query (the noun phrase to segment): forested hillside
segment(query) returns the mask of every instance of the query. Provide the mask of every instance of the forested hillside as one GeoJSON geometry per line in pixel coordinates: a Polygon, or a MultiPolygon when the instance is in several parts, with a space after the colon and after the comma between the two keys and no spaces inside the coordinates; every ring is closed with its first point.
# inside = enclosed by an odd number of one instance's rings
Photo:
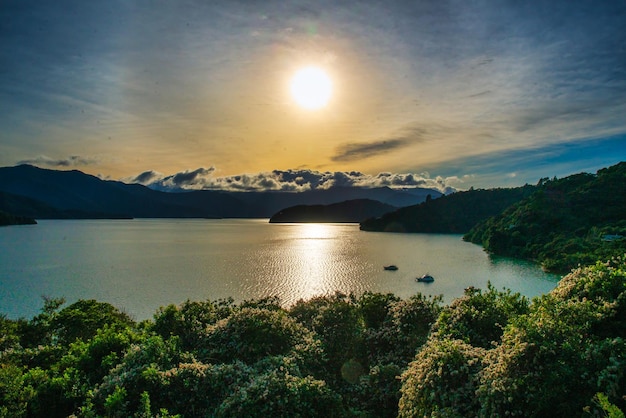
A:
{"type": "Polygon", "coordinates": [[[464,296],[443,307],[441,299],[417,295],[404,301],[390,294],[367,293],[358,297],[338,294],[301,301],[287,308],[272,298],[235,303],[231,300],[191,302],[160,308],[152,320],[138,323],[109,304],[85,299],[62,308],[63,300],[47,299],[41,314],[31,319],[13,320],[0,316],[0,417],[267,417],[402,417],[445,416],[450,417],[537,416],[564,417],[615,416],[626,408],[626,263],[622,258],[575,271],[563,278],[554,291],[532,301],[507,291],[468,288],[464,296]]]}
{"type": "Polygon", "coordinates": [[[496,254],[530,259],[540,262],[546,269],[554,271],[566,271],[580,264],[591,264],[600,259],[606,259],[626,253],[626,161],[601,170],[594,174],[578,174],[559,179],[542,179],[536,192],[512,206],[500,214],[477,225],[465,236],[466,240],[481,244],[489,251],[496,254]]]}
{"type": "Polygon", "coordinates": [[[500,213],[506,208],[528,196],[535,190],[534,186],[527,185],[519,188],[504,188],[458,192],[435,199],[428,199],[420,204],[399,209],[377,218],[369,219],[361,223],[361,229],[367,231],[396,232],[445,233],[466,233],[478,222],[500,213]]]}

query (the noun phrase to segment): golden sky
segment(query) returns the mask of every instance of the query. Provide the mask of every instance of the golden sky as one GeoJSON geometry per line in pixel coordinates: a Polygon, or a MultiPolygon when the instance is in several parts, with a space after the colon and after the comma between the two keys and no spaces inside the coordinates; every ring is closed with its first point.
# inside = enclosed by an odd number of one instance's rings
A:
{"type": "Polygon", "coordinates": [[[133,1],[60,2],[8,1],[0,9],[0,166],[28,163],[60,169],[74,168],[107,178],[130,180],[141,173],[154,172],[166,176],[201,169],[215,178],[287,170],[324,172],[393,173],[440,179],[456,188],[532,183],[543,177],[596,169],[626,159],[626,4],[620,0],[592,4],[584,1],[523,2],[355,1],[338,2],[270,1],[133,1]],[[308,66],[321,67],[332,80],[333,92],[326,106],[312,111],[297,104],[290,93],[290,80],[299,69],[308,66]]]}

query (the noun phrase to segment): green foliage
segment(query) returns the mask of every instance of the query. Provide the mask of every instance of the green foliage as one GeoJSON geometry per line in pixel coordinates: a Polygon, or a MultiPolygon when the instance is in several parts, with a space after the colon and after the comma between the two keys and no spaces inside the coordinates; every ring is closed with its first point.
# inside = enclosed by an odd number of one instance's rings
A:
{"type": "Polygon", "coordinates": [[[399,416],[581,416],[585,410],[599,412],[597,393],[604,393],[613,412],[626,407],[623,396],[626,391],[626,328],[623,315],[626,296],[626,264],[620,257],[609,262],[574,271],[563,279],[553,292],[536,299],[529,305],[517,295],[496,291],[490,286],[486,292],[469,289],[465,296],[444,309],[427,344],[422,348],[403,376],[402,395],[399,405],[399,416]]]}
{"type": "Polygon", "coordinates": [[[221,320],[207,328],[206,335],[198,352],[200,359],[211,362],[227,363],[238,360],[248,363],[254,363],[268,356],[283,355],[299,351],[303,352],[315,346],[312,334],[302,325],[282,311],[252,308],[244,308],[236,311],[226,319],[221,320]]]}
{"type": "Polygon", "coordinates": [[[418,205],[402,208],[384,215],[378,218],[369,219],[361,223],[360,229],[368,231],[401,232],[439,233],[466,233],[475,225],[481,221],[498,214],[511,205],[528,196],[535,190],[534,186],[525,185],[517,188],[503,188],[484,190],[473,190],[458,192],[435,199],[429,199],[418,205]]]}
{"type": "Polygon", "coordinates": [[[399,403],[399,417],[433,416],[454,417],[474,416],[479,407],[475,392],[479,385],[478,372],[481,368],[481,360],[485,354],[484,349],[474,347],[459,340],[453,340],[442,338],[433,338],[425,345],[402,376],[402,396],[399,403]]]}
{"type": "Polygon", "coordinates": [[[341,380],[341,367],[350,360],[361,361],[361,354],[362,340],[364,329],[364,322],[354,298],[338,293],[333,296],[313,298],[309,301],[300,301],[293,306],[289,313],[294,318],[314,332],[321,341],[323,350],[328,360],[326,379],[341,380]]]}
{"type": "Polygon", "coordinates": [[[50,298],[43,296],[44,304],[42,308],[41,313],[29,321],[18,321],[17,324],[20,337],[20,343],[23,347],[28,348],[49,344],[55,337],[51,323],[60,307],[65,303],[65,298],[50,298]]]}
{"type": "Polygon", "coordinates": [[[242,385],[231,395],[226,398],[216,412],[216,417],[343,417],[345,413],[339,396],[327,387],[325,382],[316,380],[309,376],[303,377],[294,376],[283,370],[273,370],[258,376],[246,385],[242,385]]]}
{"type": "Polygon", "coordinates": [[[379,329],[388,318],[391,310],[394,304],[400,302],[400,298],[392,294],[385,294],[366,292],[359,299],[358,304],[367,328],[379,329]]]}
{"type": "Polygon", "coordinates": [[[206,364],[195,360],[183,363],[161,373],[163,383],[156,392],[155,399],[160,399],[165,407],[169,410],[187,417],[202,416],[209,416],[213,415],[222,402],[238,388],[249,383],[256,372],[253,368],[241,362],[235,362],[227,364],[206,364]]]}
{"type": "Polygon", "coordinates": [[[16,348],[19,346],[20,338],[18,332],[18,322],[7,319],[6,315],[0,314],[0,351],[4,351],[10,349],[16,348]]]}
{"type": "Polygon", "coordinates": [[[126,408],[128,403],[126,400],[127,392],[123,387],[116,386],[114,392],[109,395],[106,399],[104,403],[105,410],[108,417],[122,418],[126,417],[128,413],[126,408]]]}
{"type": "Polygon", "coordinates": [[[404,368],[396,364],[375,365],[370,369],[369,373],[361,378],[357,392],[357,397],[360,409],[364,415],[374,416],[382,418],[387,417],[391,418],[397,416],[398,412],[398,404],[400,397],[401,382],[400,377],[404,368]]]}
{"type": "Polygon", "coordinates": [[[594,399],[597,403],[604,413],[606,417],[611,418],[624,418],[625,414],[615,405],[609,401],[607,396],[603,393],[600,392],[596,394],[594,399]]]}
{"type": "Polygon", "coordinates": [[[26,416],[27,406],[30,400],[35,394],[34,389],[26,384],[23,370],[17,366],[9,364],[0,364],[0,418],[16,418],[26,416]]]}
{"type": "Polygon", "coordinates": [[[626,253],[626,161],[610,167],[600,170],[595,174],[578,174],[561,179],[541,180],[536,192],[511,206],[498,215],[483,221],[474,226],[464,239],[481,244],[489,251],[497,254],[535,260],[541,263],[545,269],[558,272],[566,272],[580,265],[588,265],[626,253]]]}
{"type": "Polygon", "coordinates": [[[192,351],[201,347],[204,341],[204,336],[206,327],[228,317],[233,311],[234,307],[234,303],[233,299],[224,299],[216,301],[187,301],[180,306],[170,305],[160,308],[154,318],[154,322],[151,328],[153,331],[165,338],[173,336],[179,337],[182,344],[182,348],[187,351],[192,351]]]}
{"type": "Polygon", "coordinates": [[[479,395],[485,415],[501,415],[508,414],[528,416],[529,410],[536,416],[544,415],[556,410],[562,416],[580,415],[583,408],[591,403],[594,395],[600,391],[607,394],[612,402],[622,408],[626,405],[621,397],[626,391],[626,344],[623,338],[626,333],[622,316],[616,316],[616,312],[622,312],[626,293],[623,261],[617,260],[613,263],[606,263],[575,271],[565,278],[553,292],[534,301],[528,314],[514,318],[503,334],[501,344],[487,355],[487,363],[481,375],[481,385],[479,395]]]}
{"type": "Polygon", "coordinates": [[[62,310],[63,299],[46,299],[42,312],[31,320],[0,318],[2,334],[0,357],[0,417],[90,417],[305,416],[371,417],[418,416],[618,416],[626,407],[626,261],[616,258],[572,271],[550,294],[528,301],[520,295],[494,289],[467,289],[465,295],[442,308],[441,297],[416,296],[403,300],[391,294],[366,293],[360,296],[337,294],[299,302],[285,310],[275,298],[246,301],[236,305],[232,300],[192,302],[161,308],[152,321],[137,324],[108,304],[82,300],[62,310]]]}
{"type": "Polygon", "coordinates": [[[477,347],[490,348],[500,340],[505,326],[515,317],[528,312],[528,301],[518,293],[512,294],[509,290],[498,292],[489,282],[486,293],[473,287],[465,290],[465,295],[453,301],[448,307],[444,308],[433,329],[442,337],[453,339],[458,339],[477,347]]]}
{"type": "Polygon", "coordinates": [[[50,322],[50,326],[61,344],[68,344],[78,339],[88,340],[94,336],[98,330],[106,325],[110,327],[119,328],[124,328],[133,324],[133,322],[126,314],[119,311],[118,309],[107,303],[98,302],[94,300],[80,300],[63,309],[55,315],[50,322]]]}

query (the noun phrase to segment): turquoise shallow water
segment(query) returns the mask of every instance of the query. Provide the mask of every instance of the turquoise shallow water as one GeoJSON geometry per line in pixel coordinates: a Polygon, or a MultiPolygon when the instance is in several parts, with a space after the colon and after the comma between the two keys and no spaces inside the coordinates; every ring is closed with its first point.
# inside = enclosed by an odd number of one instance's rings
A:
{"type": "Polygon", "coordinates": [[[337,291],[361,293],[365,291],[391,292],[405,298],[418,292],[435,295],[442,294],[447,303],[461,295],[467,286],[484,288],[489,280],[497,288],[505,287],[531,297],[550,291],[561,277],[545,273],[534,264],[517,260],[491,257],[479,246],[463,242],[460,235],[375,233],[359,231],[357,224],[270,224],[265,220],[152,220],[122,220],[40,221],[39,225],[0,228],[0,311],[12,318],[35,315],[42,306],[41,296],[65,297],[68,302],[88,298],[109,302],[140,320],[150,318],[159,306],[186,301],[232,297],[237,301],[270,295],[279,297],[287,306],[300,299],[337,291]],[[417,283],[415,278],[427,272],[437,278],[433,284],[417,283]],[[386,264],[396,264],[400,269],[394,272],[382,270],[386,264]]]}

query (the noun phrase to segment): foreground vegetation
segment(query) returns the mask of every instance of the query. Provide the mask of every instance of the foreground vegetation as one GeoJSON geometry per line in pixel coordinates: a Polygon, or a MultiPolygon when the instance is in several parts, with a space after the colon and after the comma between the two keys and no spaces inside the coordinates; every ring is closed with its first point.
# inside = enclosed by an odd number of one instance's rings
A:
{"type": "Polygon", "coordinates": [[[619,416],[626,407],[626,259],[616,259],[573,271],[549,294],[530,301],[520,295],[498,289],[467,289],[464,296],[444,307],[440,298],[417,295],[404,301],[390,294],[367,293],[359,297],[338,294],[299,302],[285,309],[273,298],[235,303],[231,300],[191,302],[160,308],[152,320],[137,323],[109,304],[84,299],[63,308],[63,300],[46,299],[41,313],[30,320],[0,318],[0,417],[101,417],[205,417],[288,417],[545,416],[619,416]]]}

